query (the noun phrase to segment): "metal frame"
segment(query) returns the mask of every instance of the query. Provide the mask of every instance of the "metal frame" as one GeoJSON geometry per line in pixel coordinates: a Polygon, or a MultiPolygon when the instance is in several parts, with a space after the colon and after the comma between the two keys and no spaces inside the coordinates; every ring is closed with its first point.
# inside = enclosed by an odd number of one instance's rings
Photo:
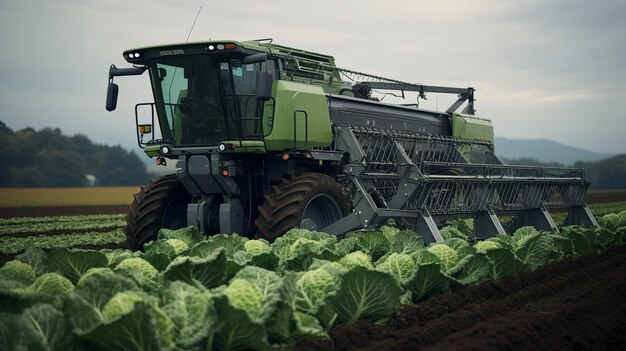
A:
{"type": "MultiPolygon", "coordinates": [[[[548,168],[495,164],[471,164],[463,155],[465,150],[493,153],[493,145],[489,142],[343,125],[336,128],[336,150],[346,150],[351,160],[345,165],[346,187],[353,201],[353,214],[321,230],[338,235],[352,230],[376,228],[391,218],[402,220],[420,233],[427,243],[443,241],[436,224],[438,220],[448,217],[470,217],[474,219],[474,237],[478,239],[507,233],[496,215],[501,214],[516,215],[508,231],[529,225],[545,231],[557,228],[547,209],[566,208],[570,211],[565,224],[598,225],[584,201],[584,195],[588,186],[583,169],[571,168],[548,168]]],[[[494,163],[500,159],[493,157],[494,163]]]]}

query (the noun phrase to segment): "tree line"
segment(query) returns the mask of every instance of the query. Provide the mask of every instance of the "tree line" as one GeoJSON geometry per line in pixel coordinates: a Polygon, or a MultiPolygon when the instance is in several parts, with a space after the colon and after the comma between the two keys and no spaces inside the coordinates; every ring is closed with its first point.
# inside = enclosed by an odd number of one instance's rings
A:
{"type": "MultiPolygon", "coordinates": [[[[0,120],[0,143],[3,149],[0,153],[0,187],[67,187],[91,185],[111,186],[137,185],[146,183],[150,177],[142,160],[132,151],[128,151],[120,146],[111,146],[95,144],[86,136],[79,134],[72,136],[63,135],[60,129],[45,128],[39,131],[29,128],[13,131],[0,120]],[[95,184],[89,183],[95,180],[95,184]]],[[[577,161],[572,167],[585,168],[587,177],[592,182],[591,189],[626,189],[626,154],[621,154],[603,160],[590,162],[577,161]]],[[[557,162],[543,162],[530,158],[504,159],[504,163],[549,167],[565,167],[557,162]]]]}
{"type": "Polygon", "coordinates": [[[145,165],[139,157],[132,151],[128,151],[120,146],[111,146],[95,144],[86,136],[79,134],[72,136],[63,135],[59,128],[45,128],[38,131],[31,128],[13,131],[0,120],[0,139],[2,147],[0,154],[0,187],[70,187],[90,185],[109,186],[120,186],[144,184],[149,178],[145,165]]]}
{"type": "MultiPolygon", "coordinates": [[[[626,189],[626,154],[620,154],[608,158],[597,161],[579,161],[569,167],[580,168],[584,168],[587,179],[591,182],[591,189],[626,189]]],[[[547,167],[568,167],[557,162],[542,162],[532,158],[522,158],[518,159],[502,159],[505,163],[510,164],[525,165],[547,167]]]]}

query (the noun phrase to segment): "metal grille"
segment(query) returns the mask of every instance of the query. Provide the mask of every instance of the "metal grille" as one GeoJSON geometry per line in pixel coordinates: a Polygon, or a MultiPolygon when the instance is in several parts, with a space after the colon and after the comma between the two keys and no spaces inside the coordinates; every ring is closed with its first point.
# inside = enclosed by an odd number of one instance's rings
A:
{"type": "Polygon", "coordinates": [[[426,209],[433,215],[468,214],[479,212],[490,206],[496,212],[514,211],[537,208],[543,205],[547,208],[563,208],[583,204],[585,192],[588,186],[585,177],[584,170],[576,168],[549,168],[492,164],[472,164],[465,159],[464,154],[469,150],[474,151],[493,152],[493,145],[486,141],[479,141],[370,128],[350,126],[351,130],[359,142],[363,152],[366,169],[359,177],[364,183],[369,184],[368,192],[375,198],[380,198],[387,202],[398,193],[400,176],[398,172],[398,152],[401,147],[420,172],[420,184],[416,192],[405,206],[410,209],[426,209]]]}
{"type": "Polygon", "coordinates": [[[485,152],[493,152],[493,145],[486,141],[479,141],[459,139],[448,137],[428,135],[406,132],[351,126],[351,130],[359,141],[366,157],[369,171],[395,172],[397,168],[397,142],[401,145],[404,151],[419,168],[426,162],[453,163],[467,163],[461,150],[481,150],[485,152]]]}

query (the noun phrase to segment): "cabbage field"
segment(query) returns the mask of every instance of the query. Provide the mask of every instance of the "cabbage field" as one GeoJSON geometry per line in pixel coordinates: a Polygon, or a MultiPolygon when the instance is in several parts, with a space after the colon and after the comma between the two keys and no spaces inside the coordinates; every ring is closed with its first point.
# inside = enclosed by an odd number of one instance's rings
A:
{"type": "MultiPolygon", "coordinates": [[[[626,211],[603,215],[600,228],[565,227],[553,232],[540,232],[525,226],[510,236],[498,236],[475,244],[469,238],[471,222],[459,220],[441,231],[446,241],[426,247],[417,233],[384,225],[378,232],[354,232],[339,241],[331,235],[294,228],[273,243],[245,238],[234,234],[205,237],[193,228],[160,231],[158,239],[145,245],[144,253],[123,250],[122,215],[10,218],[0,219],[0,252],[5,263],[0,269],[0,350],[140,350],[339,349],[411,349],[416,347],[453,348],[508,348],[518,342],[521,348],[541,348],[541,343],[531,345],[527,334],[564,325],[572,320],[584,323],[585,313],[600,312],[605,321],[611,322],[604,336],[622,332],[624,304],[600,308],[596,301],[612,302],[614,297],[626,294],[625,271],[626,211]],[[521,313],[516,328],[507,327],[505,312],[521,313]],[[493,344],[471,344],[465,338],[481,334],[493,344]],[[559,307],[561,302],[575,307],[573,311],[559,307]],[[600,289],[596,277],[609,286],[600,289]],[[570,289],[572,296],[556,296],[570,289]],[[531,315],[539,322],[527,325],[531,315]]],[[[570,348],[612,348],[611,339],[604,337],[604,344],[571,343],[570,348]]],[[[554,348],[585,333],[573,327],[554,348]]]]}

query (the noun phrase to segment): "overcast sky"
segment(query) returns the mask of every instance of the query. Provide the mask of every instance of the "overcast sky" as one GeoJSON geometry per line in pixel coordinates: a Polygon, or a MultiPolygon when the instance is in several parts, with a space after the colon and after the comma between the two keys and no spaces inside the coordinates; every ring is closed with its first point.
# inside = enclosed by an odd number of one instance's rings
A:
{"type": "MultiPolygon", "coordinates": [[[[118,144],[130,148],[135,146],[134,103],[152,101],[148,76],[118,78],[120,97],[117,110],[109,114],[104,108],[108,68],[111,63],[123,68],[122,50],[134,47],[184,41],[199,7],[203,7],[190,40],[221,39],[242,40],[273,37],[276,43],[333,55],[339,66],[407,81],[434,85],[471,86],[477,88],[477,114],[494,120],[496,135],[513,138],[545,138],[598,152],[625,153],[626,107],[626,0],[459,1],[352,1],[328,0],[304,1],[240,0],[236,1],[192,0],[170,1],[159,0],[109,1],[82,0],[66,1],[0,0],[0,119],[13,129],[59,127],[67,134],[82,133],[99,143],[118,144]]],[[[424,106],[443,108],[446,100],[432,95],[424,106]]]]}

